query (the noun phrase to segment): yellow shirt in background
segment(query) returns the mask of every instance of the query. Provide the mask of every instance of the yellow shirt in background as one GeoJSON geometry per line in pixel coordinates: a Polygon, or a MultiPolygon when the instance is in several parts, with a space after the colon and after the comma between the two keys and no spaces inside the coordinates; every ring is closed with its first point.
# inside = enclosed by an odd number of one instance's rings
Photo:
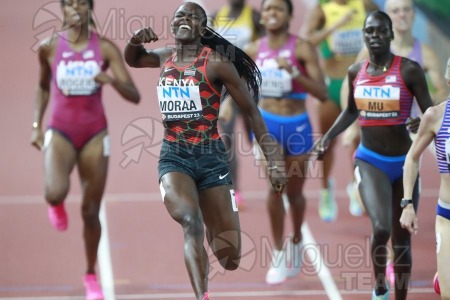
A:
{"type": "Polygon", "coordinates": [[[326,41],[329,51],[331,51],[332,55],[336,57],[343,56],[353,56],[359,53],[363,46],[363,39],[362,30],[366,14],[363,0],[348,0],[347,5],[341,5],[335,2],[331,2],[322,4],[322,8],[325,14],[326,20],[325,28],[330,28],[349,11],[354,10],[355,12],[351,20],[330,34],[326,41]]]}
{"type": "Polygon", "coordinates": [[[233,44],[238,47],[242,49],[245,45],[253,41],[256,37],[256,32],[253,21],[252,12],[252,7],[249,5],[245,5],[239,17],[235,19],[229,17],[230,7],[226,6],[219,10],[213,22],[214,29],[225,38],[233,44]]]}

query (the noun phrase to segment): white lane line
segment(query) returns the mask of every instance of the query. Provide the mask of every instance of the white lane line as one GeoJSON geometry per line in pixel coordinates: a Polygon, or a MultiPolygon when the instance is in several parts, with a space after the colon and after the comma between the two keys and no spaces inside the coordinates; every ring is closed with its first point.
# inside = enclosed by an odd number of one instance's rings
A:
{"type": "MultiPolygon", "coordinates": [[[[216,297],[230,298],[251,297],[258,298],[280,296],[317,296],[326,295],[326,292],[322,290],[293,290],[291,291],[247,291],[225,292],[214,292],[210,293],[211,296],[216,297]]],[[[193,293],[160,293],[158,294],[139,294],[117,295],[116,300],[151,299],[182,299],[186,298],[193,299],[193,293]]],[[[1,300],[84,300],[85,298],[81,296],[63,296],[41,297],[34,297],[0,297],[1,300]]],[[[434,289],[432,288],[413,288],[408,291],[408,294],[435,294],[434,289]]],[[[372,291],[364,290],[359,291],[355,290],[344,290],[340,291],[342,295],[370,295],[372,291]]]]}
{"type": "Polygon", "coordinates": [[[102,287],[105,299],[112,300],[116,300],[114,285],[114,280],[110,250],[109,235],[108,225],[107,218],[105,201],[102,201],[99,216],[102,228],[101,237],[98,250],[98,261],[102,287]]]}
{"type": "MultiPolygon", "coordinates": [[[[247,291],[225,292],[210,292],[210,297],[235,298],[239,299],[243,297],[254,298],[259,298],[281,296],[301,296],[305,297],[310,296],[325,296],[328,294],[323,290],[293,290],[291,291],[247,291]]],[[[117,300],[128,300],[151,299],[176,299],[187,298],[192,299],[194,293],[166,293],[164,294],[144,294],[124,295],[118,296],[117,300]]],[[[434,289],[430,288],[418,288],[409,290],[407,294],[435,294],[434,289]]],[[[365,290],[361,291],[353,290],[344,290],[346,291],[341,291],[343,295],[371,295],[371,291],[365,290]]]]}
{"type": "MultiPolygon", "coordinates": [[[[341,296],[334,280],[327,266],[324,264],[322,256],[315,240],[312,234],[306,221],[305,221],[302,226],[303,243],[306,247],[305,250],[307,255],[309,259],[314,265],[315,270],[327,294],[329,299],[334,300],[342,300],[341,296]]],[[[283,192],[282,197],[284,207],[286,212],[288,211],[290,205],[287,197],[283,192]]]]}
{"type": "Polygon", "coordinates": [[[329,269],[324,263],[322,256],[315,240],[309,228],[308,224],[305,221],[302,226],[303,243],[305,248],[306,253],[309,259],[314,265],[316,271],[329,299],[334,300],[343,300],[340,293],[333,278],[329,269]]]}
{"type": "MultiPolygon", "coordinates": [[[[102,201],[123,203],[126,202],[149,202],[161,201],[161,194],[159,193],[142,193],[120,194],[105,194],[102,201]]],[[[45,202],[42,196],[30,195],[22,195],[18,196],[0,196],[0,205],[5,204],[44,204],[45,202]]],[[[242,192],[244,199],[251,201],[261,201],[266,198],[268,192],[258,191],[242,192]]],[[[439,193],[439,189],[422,189],[421,193],[421,197],[433,197],[437,199],[439,193]]],[[[310,190],[304,192],[305,197],[315,199],[319,197],[317,190],[310,190]]],[[[71,194],[66,198],[66,202],[80,202],[80,195],[71,194]]],[[[347,197],[347,194],[345,190],[335,190],[335,197],[347,197]]]]}

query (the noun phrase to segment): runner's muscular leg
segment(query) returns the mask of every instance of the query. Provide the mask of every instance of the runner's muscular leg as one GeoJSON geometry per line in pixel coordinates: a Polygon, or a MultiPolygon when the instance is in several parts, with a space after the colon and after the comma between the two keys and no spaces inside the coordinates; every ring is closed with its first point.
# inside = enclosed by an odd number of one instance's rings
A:
{"type": "MultiPolygon", "coordinates": [[[[394,268],[396,275],[396,282],[395,289],[396,299],[406,299],[411,273],[412,262],[411,251],[411,237],[408,231],[402,227],[399,221],[403,210],[400,206],[400,202],[403,196],[403,184],[402,177],[393,183],[392,213],[392,222],[393,224],[391,241],[392,243],[394,258],[394,268]]],[[[418,180],[417,180],[414,187],[413,196],[414,206],[417,214],[418,200],[418,180]]]]}
{"type": "Polygon", "coordinates": [[[188,175],[180,172],[169,172],[162,176],[160,186],[166,208],[171,217],[182,226],[184,237],[184,259],[191,283],[197,298],[201,299],[202,295],[208,290],[207,281],[208,281],[209,263],[207,254],[203,244],[205,235],[204,231],[203,218],[199,205],[199,198],[196,185],[192,178],[188,175]]]}
{"type": "Polygon", "coordinates": [[[438,275],[441,294],[442,299],[450,300],[450,273],[448,267],[448,263],[450,259],[450,220],[447,219],[437,214],[435,228],[437,240],[437,250],[436,248],[437,257],[438,275]]]}
{"type": "Polygon", "coordinates": [[[390,237],[392,226],[392,208],[391,204],[392,198],[392,194],[391,185],[388,177],[384,172],[372,165],[356,158],[355,165],[359,170],[361,177],[361,182],[359,185],[359,189],[365,208],[371,220],[373,233],[372,235],[371,248],[373,267],[376,283],[375,287],[377,290],[378,294],[384,294],[386,290],[385,279],[385,271],[387,259],[387,249],[386,245],[390,237]]]}
{"type": "Polygon", "coordinates": [[[48,203],[52,205],[57,205],[62,203],[66,197],[68,193],[70,185],[70,174],[75,164],[77,154],[72,144],[66,138],[56,131],[50,129],[50,130],[46,132],[44,155],[44,166],[45,188],[45,198],[48,203]]]}
{"type": "Polygon", "coordinates": [[[106,183],[109,155],[109,142],[106,130],[93,137],[84,147],[79,154],[78,163],[78,167],[82,191],[82,204],[81,211],[84,225],[83,230],[87,260],[87,273],[95,273],[95,265],[97,261],[97,257],[98,247],[101,235],[101,226],[99,216],[100,206],[106,183]]]}
{"type": "Polygon", "coordinates": [[[284,222],[286,213],[282,198],[282,195],[280,195],[274,191],[272,186],[269,183],[268,187],[269,189],[267,197],[267,208],[271,227],[271,231],[274,242],[274,248],[279,251],[283,250],[285,246],[284,231],[284,222]]]}
{"type": "Polygon", "coordinates": [[[234,198],[231,194],[232,185],[223,185],[203,190],[199,192],[200,204],[204,221],[207,231],[207,237],[213,252],[224,269],[233,270],[237,268],[239,264],[241,252],[241,237],[239,219],[237,208],[234,198]],[[224,248],[224,240],[227,242],[224,248]]]}
{"type": "Polygon", "coordinates": [[[286,163],[287,167],[286,172],[288,177],[288,181],[285,190],[285,192],[290,204],[290,209],[293,228],[294,229],[293,242],[297,243],[302,240],[301,227],[303,223],[305,209],[306,207],[306,200],[303,193],[303,188],[305,180],[308,175],[308,165],[309,155],[302,155],[300,156],[290,156],[286,158],[286,163]]]}
{"type": "MultiPolygon", "coordinates": [[[[285,210],[283,202],[280,195],[275,193],[272,186],[268,182],[268,191],[266,201],[267,209],[269,216],[270,223],[272,236],[274,241],[274,248],[277,250],[282,250],[284,246],[284,240],[283,236],[284,232],[284,226],[285,210]]],[[[254,146],[255,162],[259,165],[261,169],[260,174],[265,174],[265,178],[269,179],[267,172],[267,162],[258,144],[254,140],[254,146]]]]}

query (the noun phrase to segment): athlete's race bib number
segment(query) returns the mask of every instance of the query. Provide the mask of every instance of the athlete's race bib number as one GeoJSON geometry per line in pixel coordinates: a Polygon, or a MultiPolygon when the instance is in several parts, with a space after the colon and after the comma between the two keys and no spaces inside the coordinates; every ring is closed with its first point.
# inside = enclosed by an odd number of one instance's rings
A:
{"type": "Polygon", "coordinates": [[[399,87],[387,86],[356,86],[354,94],[355,101],[361,117],[365,119],[381,119],[379,120],[395,118],[400,117],[400,91],[399,87]]]}
{"type": "Polygon", "coordinates": [[[80,96],[91,95],[97,92],[100,85],[93,79],[101,70],[99,64],[93,60],[87,61],[60,61],[57,67],[56,74],[56,82],[57,86],[65,96],[80,96]]]}
{"type": "Polygon", "coordinates": [[[280,98],[284,96],[292,91],[292,78],[286,70],[282,69],[276,69],[270,68],[268,69],[260,69],[262,77],[261,92],[264,97],[271,97],[280,98]]]}
{"type": "Polygon", "coordinates": [[[158,86],[157,89],[160,110],[161,112],[163,121],[169,121],[192,120],[197,119],[203,116],[202,106],[200,94],[198,86],[158,86]]]}
{"type": "Polygon", "coordinates": [[[332,34],[331,39],[331,48],[333,52],[339,55],[355,55],[359,53],[362,48],[363,44],[363,40],[362,31],[359,29],[355,29],[353,30],[348,30],[338,31],[332,34]]]}

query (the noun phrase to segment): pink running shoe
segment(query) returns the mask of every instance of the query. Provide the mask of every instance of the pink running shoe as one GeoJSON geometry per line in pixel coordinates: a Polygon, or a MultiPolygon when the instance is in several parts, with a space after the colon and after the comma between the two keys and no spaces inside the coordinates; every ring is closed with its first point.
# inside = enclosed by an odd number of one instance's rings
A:
{"type": "Polygon", "coordinates": [[[68,218],[65,210],[64,203],[61,203],[61,204],[53,206],[50,205],[48,209],[48,215],[50,222],[55,229],[59,231],[64,231],[67,229],[68,225],[68,218]]]}
{"type": "Polygon", "coordinates": [[[438,277],[438,274],[437,271],[434,277],[433,282],[434,289],[436,293],[436,294],[440,295],[441,294],[440,289],[439,281],[438,277]]]}
{"type": "Polygon", "coordinates": [[[209,296],[208,292],[205,292],[203,295],[203,296],[202,300],[209,300],[209,296]]]}
{"type": "Polygon", "coordinates": [[[83,281],[86,291],[86,300],[103,300],[104,298],[101,287],[98,283],[97,278],[95,274],[86,274],[83,279],[83,281]]]}
{"type": "Polygon", "coordinates": [[[389,260],[387,263],[387,265],[386,269],[385,274],[390,286],[393,287],[395,286],[395,277],[394,266],[393,262],[389,260]]]}

